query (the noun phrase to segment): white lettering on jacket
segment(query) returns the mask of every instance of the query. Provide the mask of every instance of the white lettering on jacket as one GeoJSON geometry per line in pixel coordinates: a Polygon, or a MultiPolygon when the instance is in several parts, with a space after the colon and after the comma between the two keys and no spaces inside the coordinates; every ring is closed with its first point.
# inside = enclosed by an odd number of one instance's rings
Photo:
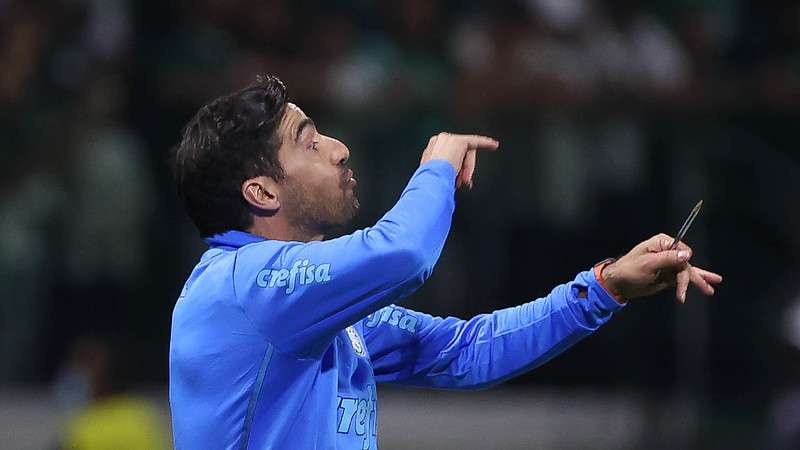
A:
{"type": "Polygon", "coordinates": [[[304,260],[297,260],[293,262],[290,269],[282,268],[278,269],[274,268],[269,269],[265,268],[258,272],[256,282],[259,287],[264,288],[285,287],[286,294],[290,294],[294,292],[298,286],[306,285],[316,283],[323,283],[327,282],[331,279],[330,270],[330,264],[326,263],[317,265],[310,264],[308,259],[304,260]]]}

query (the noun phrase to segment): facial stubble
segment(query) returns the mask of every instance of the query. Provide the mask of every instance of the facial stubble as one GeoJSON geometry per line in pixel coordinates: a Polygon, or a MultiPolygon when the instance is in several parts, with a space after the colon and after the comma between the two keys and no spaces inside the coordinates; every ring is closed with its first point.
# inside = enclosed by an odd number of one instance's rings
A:
{"type": "Polygon", "coordinates": [[[343,186],[337,186],[331,189],[317,188],[287,176],[283,181],[285,203],[289,208],[289,221],[300,241],[315,236],[328,236],[351,221],[357,212],[360,205],[355,192],[343,186]]]}

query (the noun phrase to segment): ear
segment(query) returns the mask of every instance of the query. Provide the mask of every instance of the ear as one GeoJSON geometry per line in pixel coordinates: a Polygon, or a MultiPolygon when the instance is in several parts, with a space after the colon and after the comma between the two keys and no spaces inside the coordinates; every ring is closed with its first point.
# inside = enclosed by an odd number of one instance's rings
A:
{"type": "Polygon", "coordinates": [[[279,186],[277,182],[270,177],[264,176],[260,176],[245,180],[242,184],[241,189],[242,194],[247,203],[258,210],[271,212],[275,212],[280,208],[279,195],[279,186]]]}

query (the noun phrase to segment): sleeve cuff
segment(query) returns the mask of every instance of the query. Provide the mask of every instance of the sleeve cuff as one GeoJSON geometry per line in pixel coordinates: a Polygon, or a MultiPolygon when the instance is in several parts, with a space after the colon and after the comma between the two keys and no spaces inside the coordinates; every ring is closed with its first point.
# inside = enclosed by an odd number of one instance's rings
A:
{"type": "Polygon", "coordinates": [[[420,166],[417,172],[421,172],[425,170],[429,170],[435,173],[444,177],[448,180],[454,185],[455,181],[456,173],[454,168],[449,161],[441,159],[433,159],[420,166]]]}
{"type": "Polygon", "coordinates": [[[587,288],[587,300],[593,304],[605,310],[615,312],[625,307],[628,303],[619,303],[599,282],[595,277],[594,270],[591,269],[584,272],[579,276],[585,280],[587,288]]]}

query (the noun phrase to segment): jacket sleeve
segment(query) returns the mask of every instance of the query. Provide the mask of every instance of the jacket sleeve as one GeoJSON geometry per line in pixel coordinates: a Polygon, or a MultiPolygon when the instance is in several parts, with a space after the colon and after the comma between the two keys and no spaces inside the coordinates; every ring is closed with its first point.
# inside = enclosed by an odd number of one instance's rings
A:
{"type": "Polygon", "coordinates": [[[468,320],[435,317],[392,305],[364,319],[362,323],[365,342],[372,360],[376,381],[446,389],[475,389],[490,386],[542,365],[590,334],[611,318],[613,312],[623,307],[612,298],[597,282],[592,271],[579,273],[574,281],[555,287],[548,296],[518,306],[480,315],[468,320]],[[584,289],[587,297],[582,298],[577,294],[584,289]]]}
{"type": "Polygon", "coordinates": [[[373,226],[332,240],[304,243],[299,242],[267,241],[246,245],[237,251],[233,279],[237,299],[248,318],[260,332],[281,351],[298,354],[314,354],[322,350],[336,333],[378,309],[407,296],[420,286],[430,275],[443,247],[450,228],[454,205],[455,170],[447,161],[433,160],[420,167],[412,177],[396,205],[373,226]]]}

